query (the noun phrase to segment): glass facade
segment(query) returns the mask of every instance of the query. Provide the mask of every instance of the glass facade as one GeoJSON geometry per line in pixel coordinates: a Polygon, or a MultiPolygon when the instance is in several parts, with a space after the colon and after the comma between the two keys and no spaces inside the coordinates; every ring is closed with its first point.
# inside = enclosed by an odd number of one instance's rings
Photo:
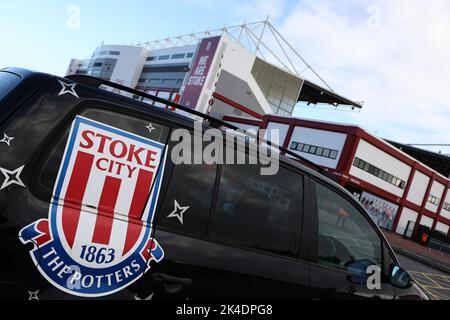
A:
{"type": "MultiPolygon", "coordinates": [[[[90,62],[85,74],[95,77],[97,77],[106,80],[110,80],[114,69],[116,65],[117,61],[117,59],[105,58],[96,58],[98,59],[94,59],[90,62]]],[[[77,74],[81,74],[82,73],[77,72],[77,74]]]]}
{"type": "Polygon", "coordinates": [[[255,63],[252,70],[252,74],[258,85],[272,108],[274,114],[282,116],[290,116],[292,113],[294,108],[297,103],[300,91],[304,81],[276,67],[269,64],[258,58],[256,58],[255,63]]]}

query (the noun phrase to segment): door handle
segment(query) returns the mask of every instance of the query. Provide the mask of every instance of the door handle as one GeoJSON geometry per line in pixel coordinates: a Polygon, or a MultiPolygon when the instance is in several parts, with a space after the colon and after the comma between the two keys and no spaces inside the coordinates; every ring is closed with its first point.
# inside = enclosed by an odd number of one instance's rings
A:
{"type": "Polygon", "coordinates": [[[183,286],[189,286],[192,284],[192,280],[189,278],[183,278],[177,277],[162,273],[153,273],[151,277],[152,277],[153,280],[167,284],[183,286]]]}

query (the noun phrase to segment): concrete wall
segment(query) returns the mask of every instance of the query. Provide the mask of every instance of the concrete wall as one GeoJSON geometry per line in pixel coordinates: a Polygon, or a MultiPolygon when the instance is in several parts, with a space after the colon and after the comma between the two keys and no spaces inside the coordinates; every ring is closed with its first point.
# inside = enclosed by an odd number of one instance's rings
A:
{"type": "Polygon", "coordinates": [[[409,221],[413,221],[415,223],[417,220],[419,213],[412,210],[408,208],[403,208],[396,232],[402,235],[407,227],[409,221]]]}
{"type": "MultiPolygon", "coordinates": [[[[216,91],[220,94],[259,114],[264,114],[265,110],[264,109],[256,98],[255,95],[251,94],[252,90],[247,82],[225,70],[222,70],[217,84],[216,91]]],[[[210,109],[210,114],[215,117],[221,118],[225,115],[248,117],[250,116],[248,114],[237,109],[235,111],[231,110],[229,105],[217,99],[216,98],[214,104],[210,109]]]]}
{"type": "Polygon", "coordinates": [[[407,196],[407,200],[419,206],[421,206],[430,180],[430,177],[419,171],[416,171],[411,185],[410,190],[407,196]]]}
{"type": "MultiPolygon", "coordinates": [[[[212,77],[217,80],[218,93],[235,102],[253,110],[259,114],[273,114],[272,109],[251,73],[256,57],[255,55],[244,48],[238,43],[223,36],[219,45],[219,49],[213,64],[212,70],[206,81],[207,85],[203,90],[202,94],[208,97],[203,101],[207,102],[216,88],[215,86],[208,87],[215,83],[208,78],[212,77]],[[229,87],[233,85],[230,81],[230,74],[235,78],[239,79],[241,83],[245,83],[245,91],[244,88],[230,92],[229,87]],[[248,105],[249,101],[257,102],[248,105]],[[219,69],[214,65],[220,65],[219,69]]],[[[200,106],[200,112],[204,107],[200,106]]]]}
{"type": "MultiPolygon", "coordinates": [[[[450,211],[448,211],[443,208],[442,207],[442,211],[441,209],[440,215],[448,219],[450,219],[450,211]]],[[[450,189],[449,192],[448,192],[446,197],[444,201],[445,203],[449,203],[450,205],[450,189]]]]}
{"type": "Polygon", "coordinates": [[[438,222],[436,226],[435,230],[439,231],[445,234],[448,234],[450,228],[449,226],[442,223],[438,222]]]}
{"type": "Polygon", "coordinates": [[[147,56],[149,51],[143,48],[128,46],[107,46],[108,50],[113,51],[115,50],[120,51],[120,56],[114,56],[118,59],[114,69],[111,77],[111,81],[130,87],[134,88],[136,87],[142,70],[147,56]]]}
{"type": "Polygon", "coordinates": [[[289,129],[289,125],[272,122],[271,121],[268,125],[266,132],[264,136],[264,139],[269,141],[277,145],[282,146],[283,146],[285,140],[289,129]],[[274,135],[274,132],[278,132],[279,139],[277,141],[276,136],[277,135],[274,135]]]}
{"type": "Polygon", "coordinates": [[[430,228],[431,229],[433,225],[434,221],[435,220],[431,218],[426,216],[422,216],[422,217],[419,223],[420,223],[420,225],[426,226],[430,228]]]}

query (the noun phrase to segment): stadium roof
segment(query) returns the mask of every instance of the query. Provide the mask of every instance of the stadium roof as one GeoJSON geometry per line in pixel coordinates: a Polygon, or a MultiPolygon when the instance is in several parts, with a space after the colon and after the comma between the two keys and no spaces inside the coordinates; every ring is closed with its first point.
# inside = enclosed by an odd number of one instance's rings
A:
{"type": "Polygon", "coordinates": [[[150,50],[197,44],[200,39],[221,35],[224,35],[238,42],[245,48],[263,60],[273,65],[276,65],[297,77],[305,81],[299,97],[298,101],[313,104],[328,104],[336,108],[339,106],[349,107],[353,110],[362,108],[362,103],[357,102],[346,98],[336,93],[328,83],[324,79],[299,53],[269,21],[268,17],[265,21],[251,22],[233,26],[225,26],[221,28],[160,39],[153,41],[149,41],[137,44],[150,50]],[[320,85],[306,79],[307,73],[317,81],[320,85]]]}
{"type": "Polygon", "coordinates": [[[323,103],[332,105],[337,107],[339,105],[344,105],[352,107],[352,109],[356,108],[361,109],[363,104],[353,101],[335,93],[335,92],[324,88],[307,80],[305,80],[304,84],[299,97],[299,102],[303,102],[315,104],[323,103]]]}

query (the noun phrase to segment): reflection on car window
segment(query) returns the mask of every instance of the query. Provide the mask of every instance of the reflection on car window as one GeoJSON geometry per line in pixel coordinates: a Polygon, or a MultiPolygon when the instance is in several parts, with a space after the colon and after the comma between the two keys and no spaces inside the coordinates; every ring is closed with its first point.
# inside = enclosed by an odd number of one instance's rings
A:
{"type": "Polygon", "coordinates": [[[302,200],[302,176],[283,168],[274,176],[261,176],[259,165],[223,165],[212,235],[216,239],[239,246],[254,248],[270,252],[291,256],[295,255],[295,251],[299,225],[300,211],[302,200]]]}
{"type": "Polygon", "coordinates": [[[316,188],[318,212],[319,235],[318,254],[319,264],[335,267],[347,271],[352,271],[353,266],[363,265],[367,266],[372,265],[376,265],[381,266],[382,260],[381,240],[376,232],[370,224],[364,217],[361,212],[357,209],[348,201],[335,192],[319,184],[315,184],[316,188]]]}
{"type": "Polygon", "coordinates": [[[8,93],[12,91],[17,84],[21,81],[20,77],[14,74],[7,72],[0,72],[0,100],[4,98],[8,93]]]}

